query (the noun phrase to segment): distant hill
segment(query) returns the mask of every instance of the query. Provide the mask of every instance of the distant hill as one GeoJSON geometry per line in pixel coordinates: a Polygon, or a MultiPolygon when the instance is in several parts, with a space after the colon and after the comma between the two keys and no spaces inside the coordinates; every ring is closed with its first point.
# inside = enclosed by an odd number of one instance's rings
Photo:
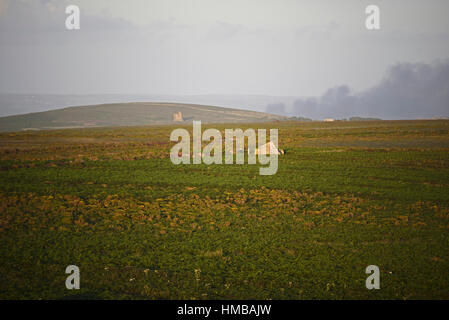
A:
{"type": "Polygon", "coordinates": [[[271,121],[276,120],[286,120],[286,117],[253,111],[244,110],[202,105],[175,103],[141,102],[134,103],[124,103],[71,107],[56,110],[4,117],[0,117],[0,131],[40,130],[45,129],[79,128],[113,126],[125,126],[156,125],[178,123],[182,122],[173,122],[173,114],[180,111],[185,124],[196,120],[200,120],[205,123],[225,123],[271,121]]]}
{"type": "Polygon", "coordinates": [[[312,119],[304,117],[298,116],[294,116],[292,117],[288,117],[288,120],[293,121],[304,121],[308,122],[313,121],[312,119]]]}
{"type": "Polygon", "coordinates": [[[378,118],[362,117],[351,117],[350,116],[349,121],[379,121],[383,119],[378,118]]]}

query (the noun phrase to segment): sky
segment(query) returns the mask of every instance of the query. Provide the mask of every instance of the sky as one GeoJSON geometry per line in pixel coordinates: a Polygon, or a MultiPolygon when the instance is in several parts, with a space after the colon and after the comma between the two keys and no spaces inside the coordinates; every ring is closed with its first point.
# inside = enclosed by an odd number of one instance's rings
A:
{"type": "Polygon", "coordinates": [[[83,94],[142,94],[197,95],[219,94],[232,95],[259,95],[305,97],[320,97],[333,87],[346,86],[352,92],[366,92],[381,85],[393,67],[403,64],[442,66],[449,60],[449,0],[399,0],[393,1],[371,0],[317,0],[313,1],[293,0],[56,0],[0,0],[0,93],[83,94]],[[81,12],[81,30],[65,30],[65,7],[70,4],[79,5],[81,12]],[[380,7],[380,30],[367,30],[365,26],[365,9],[370,3],[380,7]]]}

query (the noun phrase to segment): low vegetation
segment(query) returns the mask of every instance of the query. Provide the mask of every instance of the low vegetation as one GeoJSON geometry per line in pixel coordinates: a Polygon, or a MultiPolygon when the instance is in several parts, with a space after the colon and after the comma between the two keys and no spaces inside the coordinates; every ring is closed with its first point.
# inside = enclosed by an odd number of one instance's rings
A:
{"type": "Polygon", "coordinates": [[[0,299],[110,299],[419,299],[449,299],[449,120],[424,121],[279,122],[212,126],[221,130],[232,127],[279,128],[279,145],[287,152],[279,160],[279,172],[272,176],[259,176],[258,165],[173,165],[169,159],[171,126],[76,129],[7,133],[0,134],[0,299]],[[81,273],[81,290],[65,289],[65,268],[72,264],[79,266],[81,273]],[[380,290],[367,290],[365,268],[370,264],[378,265],[381,271],[380,290]]]}

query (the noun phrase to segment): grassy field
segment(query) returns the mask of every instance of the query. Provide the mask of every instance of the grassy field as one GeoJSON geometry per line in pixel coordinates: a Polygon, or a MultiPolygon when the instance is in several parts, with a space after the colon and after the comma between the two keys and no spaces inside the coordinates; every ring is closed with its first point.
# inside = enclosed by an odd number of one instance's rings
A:
{"type": "Polygon", "coordinates": [[[212,126],[221,129],[233,127],[279,128],[279,146],[287,151],[279,160],[279,172],[272,176],[259,176],[259,165],[173,165],[169,158],[169,136],[174,126],[149,127],[74,129],[0,134],[0,299],[46,298],[193,299],[449,299],[449,120],[426,121],[320,122],[281,122],[212,126]],[[65,289],[65,267],[73,263],[81,269],[81,290],[65,289]],[[381,269],[380,290],[367,290],[365,268],[373,263],[381,269]]]}

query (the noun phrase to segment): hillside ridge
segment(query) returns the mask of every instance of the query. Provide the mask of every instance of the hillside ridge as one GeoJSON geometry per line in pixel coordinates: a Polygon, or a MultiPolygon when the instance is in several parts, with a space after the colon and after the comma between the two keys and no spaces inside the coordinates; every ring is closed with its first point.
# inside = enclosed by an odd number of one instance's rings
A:
{"type": "Polygon", "coordinates": [[[180,123],[188,123],[197,120],[207,123],[225,123],[271,121],[288,119],[285,117],[261,112],[196,104],[192,104],[161,102],[132,102],[128,103],[118,103],[68,107],[54,110],[18,115],[0,117],[0,131],[44,130],[53,129],[128,126],[173,124],[173,114],[181,111],[184,121],[180,123]]]}

